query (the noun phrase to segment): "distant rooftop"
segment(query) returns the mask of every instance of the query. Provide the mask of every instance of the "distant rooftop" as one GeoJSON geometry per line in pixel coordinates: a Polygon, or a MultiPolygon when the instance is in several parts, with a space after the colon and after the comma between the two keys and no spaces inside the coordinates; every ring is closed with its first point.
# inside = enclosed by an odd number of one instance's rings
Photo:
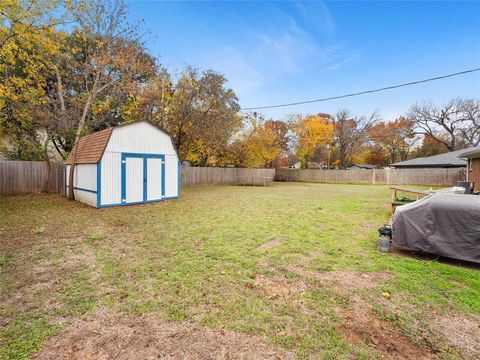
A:
{"type": "Polygon", "coordinates": [[[375,169],[376,167],[375,165],[369,164],[352,164],[350,167],[350,168],[355,167],[365,169],[375,169]]]}
{"type": "Polygon", "coordinates": [[[400,168],[437,168],[460,167],[467,167],[467,161],[461,158],[465,153],[473,153],[480,152],[480,147],[472,147],[470,148],[464,149],[445,153],[428,157],[422,157],[401,162],[390,164],[391,167],[400,168]]]}
{"type": "Polygon", "coordinates": [[[465,159],[479,158],[480,156],[480,147],[474,147],[472,148],[466,149],[465,148],[463,153],[459,155],[460,158],[465,159]]]}

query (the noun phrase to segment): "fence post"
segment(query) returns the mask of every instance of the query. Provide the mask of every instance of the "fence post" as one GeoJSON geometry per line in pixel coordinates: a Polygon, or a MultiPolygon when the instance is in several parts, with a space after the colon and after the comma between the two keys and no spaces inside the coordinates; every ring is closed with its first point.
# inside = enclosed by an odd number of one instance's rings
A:
{"type": "Polygon", "coordinates": [[[391,185],[391,177],[390,168],[385,168],[387,169],[384,169],[386,173],[386,183],[387,185],[391,185]]]}

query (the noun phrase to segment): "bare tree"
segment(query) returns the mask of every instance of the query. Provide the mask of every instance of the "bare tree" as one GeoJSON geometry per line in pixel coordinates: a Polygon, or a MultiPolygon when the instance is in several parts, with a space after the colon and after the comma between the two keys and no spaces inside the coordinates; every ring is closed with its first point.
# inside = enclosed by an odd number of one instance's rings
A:
{"type": "Polygon", "coordinates": [[[378,112],[374,111],[371,115],[358,117],[351,114],[349,110],[345,109],[338,111],[333,121],[334,123],[334,143],[338,156],[340,169],[345,169],[350,163],[353,153],[368,140],[368,135],[372,127],[379,119],[378,112]]]}
{"type": "Polygon", "coordinates": [[[476,146],[480,144],[480,100],[476,99],[461,99],[457,98],[451,100],[442,107],[435,106],[430,102],[417,103],[410,108],[408,115],[415,123],[418,133],[429,136],[436,141],[446,146],[449,151],[453,151],[459,149],[469,146],[476,146]]]}

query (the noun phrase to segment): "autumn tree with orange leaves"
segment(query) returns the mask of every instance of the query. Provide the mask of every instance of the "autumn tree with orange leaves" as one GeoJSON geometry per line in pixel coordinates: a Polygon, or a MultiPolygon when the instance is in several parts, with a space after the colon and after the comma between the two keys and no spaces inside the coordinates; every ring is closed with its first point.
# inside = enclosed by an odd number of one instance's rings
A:
{"type": "Polygon", "coordinates": [[[245,119],[246,125],[231,143],[219,160],[219,165],[234,165],[240,167],[265,167],[270,168],[278,166],[282,164],[287,167],[289,161],[287,160],[291,126],[288,122],[277,120],[265,120],[256,114],[248,114],[245,119]]]}
{"type": "Polygon", "coordinates": [[[417,139],[414,129],[414,121],[403,117],[401,117],[393,121],[387,122],[379,122],[372,127],[369,133],[371,139],[374,143],[382,148],[389,163],[394,163],[398,161],[406,161],[417,139]]]}
{"type": "Polygon", "coordinates": [[[307,117],[297,116],[297,122],[295,126],[295,132],[297,136],[296,157],[302,163],[302,167],[306,166],[308,162],[312,160],[317,151],[333,141],[334,126],[331,120],[331,115],[319,113],[321,114],[306,116],[307,117]]]}

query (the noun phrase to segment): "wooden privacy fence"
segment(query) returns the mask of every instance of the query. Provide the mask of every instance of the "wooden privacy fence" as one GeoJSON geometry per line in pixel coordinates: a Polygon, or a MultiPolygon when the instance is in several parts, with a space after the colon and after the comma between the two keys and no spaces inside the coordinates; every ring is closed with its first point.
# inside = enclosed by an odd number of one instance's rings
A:
{"type": "Polygon", "coordinates": [[[254,178],[274,177],[275,173],[275,169],[260,169],[238,168],[201,167],[181,167],[181,185],[184,186],[200,185],[215,184],[235,184],[239,183],[241,179],[246,179],[249,181],[254,178]]]}
{"type": "MultiPolygon", "coordinates": [[[[24,161],[0,161],[0,195],[7,195],[19,193],[40,192],[42,189],[47,170],[46,162],[24,161]]],[[[275,169],[249,169],[243,168],[181,167],[181,186],[217,184],[235,184],[239,183],[239,179],[248,179],[268,177],[274,177],[275,173],[275,169]]],[[[64,165],[61,163],[52,163],[52,170],[48,185],[48,192],[63,193],[64,186],[64,165]]]]}
{"type": "MultiPolygon", "coordinates": [[[[307,170],[287,169],[257,169],[235,168],[197,167],[181,167],[181,185],[186,186],[216,184],[233,184],[242,183],[242,179],[257,179],[274,176],[276,181],[287,181],[352,184],[384,184],[391,185],[395,184],[412,185],[439,186],[447,187],[455,185],[457,181],[466,179],[466,169],[462,168],[442,169],[405,169],[343,170],[325,170],[311,169],[307,170]]],[[[0,161],[0,195],[6,195],[18,193],[41,192],[47,169],[45,162],[23,161],[0,161]]],[[[48,185],[48,191],[59,193],[63,192],[64,176],[64,165],[60,163],[52,163],[52,169],[48,185]]]]}
{"type": "MultiPolygon", "coordinates": [[[[47,172],[47,166],[45,162],[39,161],[0,161],[0,195],[6,195],[20,193],[41,192],[47,172]]],[[[52,168],[49,179],[47,189],[50,192],[59,193],[63,190],[64,174],[64,165],[61,163],[52,163],[52,168]]]]}
{"type": "Polygon", "coordinates": [[[346,170],[331,170],[309,169],[305,170],[291,169],[277,169],[275,177],[275,181],[290,181],[305,182],[328,183],[353,184],[382,184],[391,185],[395,184],[412,185],[437,186],[446,187],[455,185],[458,180],[465,180],[466,174],[466,168],[418,169],[368,169],[346,170]]]}

